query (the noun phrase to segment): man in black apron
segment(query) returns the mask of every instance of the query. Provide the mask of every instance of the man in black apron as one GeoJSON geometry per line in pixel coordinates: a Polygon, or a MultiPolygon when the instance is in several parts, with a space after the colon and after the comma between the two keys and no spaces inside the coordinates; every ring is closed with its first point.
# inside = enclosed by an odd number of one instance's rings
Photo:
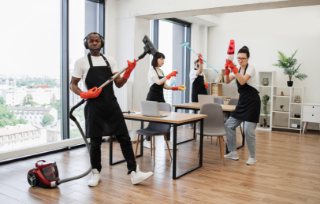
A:
{"type": "MultiPolygon", "coordinates": [[[[101,145],[103,136],[111,136],[115,135],[120,144],[123,155],[127,162],[128,174],[130,174],[131,180],[134,185],[148,178],[154,174],[152,172],[144,173],[139,170],[139,167],[136,163],[131,142],[122,112],[113,91],[113,81],[102,89],[96,89],[101,85],[117,73],[117,66],[114,58],[100,54],[100,50],[104,45],[104,38],[97,33],[90,33],[84,40],[84,44],[87,49],[90,49],[90,53],[86,56],[77,60],[70,85],[71,90],[76,94],[80,95],[81,98],[88,99],[84,110],[85,118],[85,127],[86,137],[90,139],[90,156],[92,168],[92,177],[87,184],[90,186],[96,186],[100,180],[100,172],[102,168],[101,163],[101,145]],[[77,85],[81,78],[84,81],[86,86],[89,91],[84,93],[77,85]]],[[[114,81],[116,86],[119,88],[125,84],[136,64],[135,59],[133,63],[128,60],[128,68],[122,77],[117,77],[114,81]]]]}
{"type": "Polygon", "coordinates": [[[238,55],[238,61],[240,65],[240,71],[236,68],[232,61],[228,60],[225,66],[226,68],[225,78],[226,83],[230,83],[236,77],[237,88],[238,86],[239,99],[238,103],[234,112],[232,112],[231,117],[226,121],[225,126],[227,134],[226,136],[228,148],[231,152],[227,155],[225,155],[225,158],[236,160],[240,159],[239,158],[237,153],[236,140],[236,127],[240,125],[244,121],[244,131],[248,149],[250,156],[247,162],[248,165],[252,165],[257,162],[255,151],[256,147],[255,136],[255,131],[257,124],[259,121],[261,103],[259,93],[256,88],[256,79],[255,68],[247,63],[250,56],[249,49],[245,46],[239,50],[238,55]],[[229,76],[230,72],[229,67],[234,74],[231,76],[229,76]]]}

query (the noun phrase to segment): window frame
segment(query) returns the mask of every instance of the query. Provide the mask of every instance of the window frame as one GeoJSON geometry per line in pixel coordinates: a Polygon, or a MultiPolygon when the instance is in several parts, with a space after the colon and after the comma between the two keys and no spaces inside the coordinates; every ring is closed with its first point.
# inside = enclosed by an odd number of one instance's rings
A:
{"type": "MultiPolygon", "coordinates": [[[[189,46],[191,47],[191,23],[175,18],[166,18],[164,19],[157,19],[153,21],[153,42],[156,48],[158,49],[159,37],[159,20],[167,21],[168,22],[186,27],[186,42],[189,42],[189,46]]],[[[184,103],[189,103],[190,101],[190,82],[189,78],[190,68],[190,62],[191,58],[190,57],[191,51],[188,49],[186,49],[185,54],[186,58],[183,60],[182,64],[184,64],[186,65],[185,76],[185,84],[186,88],[184,96],[184,103]]],[[[185,110],[185,112],[188,112],[188,110],[185,110]]]]}
{"type": "MultiPolygon", "coordinates": [[[[60,99],[61,117],[61,137],[62,141],[65,140],[70,139],[69,114],[69,100],[70,102],[69,93],[69,31],[69,0],[60,0],[60,77],[60,82],[61,86],[60,89],[60,93],[61,101],[60,99]]],[[[84,0],[99,4],[98,5],[99,16],[97,20],[99,21],[99,33],[105,38],[105,18],[106,14],[105,3],[106,0],[84,0]]],[[[37,156],[55,152],[62,151],[66,149],[70,149],[72,147],[66,147],[43,152],[39,152],[24,156],[0,160],[0,164],[4,164],[23,159],[28,158],[36,157],[37,156]]],[[[28,143],[29,141],[28,136],[36,136],[37,132],[31,134],[26,132],[23,134],[21,134],[20,138],[26,138],[22,141],[28,143]]],[[[6,135],[7,139],[5,140],[5,136],[2,137],[2,141],[5,141],[7,146],[11,145],[12,141],[11,135],[6,135]]],[[[83,146],[85,144],[80,144],[74,146],[76,147],[83,146]]],[[[20,118],[27,118],[27,116],[25,115],[20,118]]],[[[100,52],[105,53],[104,48],[100,52]]],[[[38,130],[38,133],[41,134],[41,130],[38,130]]]]}

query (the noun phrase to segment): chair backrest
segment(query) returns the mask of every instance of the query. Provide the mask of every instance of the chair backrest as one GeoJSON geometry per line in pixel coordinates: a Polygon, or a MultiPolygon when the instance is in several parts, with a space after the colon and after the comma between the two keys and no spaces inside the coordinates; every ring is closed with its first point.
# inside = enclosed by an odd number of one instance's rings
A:
{"type": "Polygon", "coordinates": [[[219,104],[221,104],[222,106],[223,102],[223,98],[221,97],[214,97],[214,103],[219,104]]]}
{"type": "Polygon", "coordinates": [[[238,99],[234,98],[231,98],[228,103],[228,105],[237,105],[238,103],[238,99]]]}
{"type": "MultiPolygon", "coordinates": [[[[168,132],[166,131],[170,130],[171,126],[170,124],[157,123],[153,122],[149,122],[148,126],[147,127],[148,129],[152,129],[158,132],[168,132]]],[[[167,103],[159,103],[159,111],[167,111],[171,112],[171,105],[167,103]]]]}
{"type": "Polygon", "coordinates": [[[159,111],[166,111],[171,112],[171,105],[169,103],[165,103],[159,102],[159,111]]]}
{"type": "Polygon", "coordinates": [[[199,93],[198,98],[198,99],[200,107],[204,104],[207,103],[214,103],[214,96],[210,95],[200,95],[199,93]]]}
{"type": "Polygon", "coordinates": [[[200,114],[204,114],[208,116],[207,118],[204,118],[204,129],[219,128],[225,128],[224,123],[224,116],[223,112],[222,107],[220,104],[212,103],[207,103],[202,105],[200,110],[200,114]]]}

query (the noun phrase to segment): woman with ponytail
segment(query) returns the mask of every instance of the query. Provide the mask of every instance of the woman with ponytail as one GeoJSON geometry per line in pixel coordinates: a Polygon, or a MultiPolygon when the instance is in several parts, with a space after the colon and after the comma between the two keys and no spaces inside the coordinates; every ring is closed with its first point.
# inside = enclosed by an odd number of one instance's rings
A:
{"type": "Polygon", "coordinates": [[[255,130],[258,122],[259,122],[260,110],[261,103],[259,95],[256,85],[256,75],[255,68],[251,65],[247,64],[250,56],[249,48],[245,46],[238,51],[238,61],[240,66],[240,70],[233,64],[233,62],[227,59],[225,66],[226,71],[225,74],[225,81],[228,85],[233,79],[236,79],[237,86],[239,95],[239,99],[238,103],[234,112],[232,112],[231,117],[226,121],[225,126],[227,134],[226,136],[227,140],[227,145],[230,152],[229,154],[224,156],[226,158],[235,160],[239,159],[237,152],[236,141],[236,128],[244,121],[244,132],[247,145],[250,156],[246,164],[248,165],[252,165],[257,162],[255,150],[256,150],[255,130]],[[230,75],[230,69],[234,72],[230,75]]]}
{"type": "MultiPolygon", "coordinates": [[[[176,87],[172,87],[166,84],[166,81],[171,79],[172,75],[173,76],[175,77],[178,73],[177,71],[173,71],[169,74],[165,76],[163,71],[159,68],[164,65],[165,55],[159,52],[154,55],[151,65],[153,66],[149,70],[148,76],[149,86],[150,88],[146,100],[150,101],[165,102],[163,91],[163,89],[165,89],[175,91],[185,90],[186,88],[184,85],[176,87]]],[[[150,140],[150,136],[146,136],[146,139],[143,144],[144,147],[151,148],[150,140]]],[[[171,149],[173,149],[173,145],[171,141],[170,140],[170,133],[171,132],[167,133],[167,138],[170,150],[171,149]]],[[[165,143],[163,148],[167,149],[167,147],[165,143]]]]}

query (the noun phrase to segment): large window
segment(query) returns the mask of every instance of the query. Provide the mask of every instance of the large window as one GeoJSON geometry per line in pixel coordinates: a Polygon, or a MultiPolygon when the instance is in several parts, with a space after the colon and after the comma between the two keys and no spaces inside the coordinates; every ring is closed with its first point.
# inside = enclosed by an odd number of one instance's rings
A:
{"type": "Polygon", "coordinates": [[[0,79],[0,135],[3,139],[0,142],[0,152],[8,151],[61,140],[60,109],[60,92],[61,88],[60,77],[60,1],[54,0],[49,0],[45,1],[39,0],[17,0],[13,1],[0,1],[0,7],[1,27],[0,37],[2,40],[0,52],[2,61],[0,79]],[[39,130],[42,134],[33,134],[39,130]]]}
{"type": "MultiPolygon", "coordinates": [[[[72,133],[74,127],[71,123],[70,130],[64,124],[69,124],[68,111],[63,111],[67,103],[70,108],[80,99],[72,95],[63,95],[69,88],[68,79],[71,75],[75,60],[86,54],[83,45],[83,38],[89,32],[94,31],[104,35],[103,31],[104,1],[89,0],[16,0],[14,1],[0,1],[1,32],[2,46],[0,53],[2,61],[0,76],[0,153],[62,140],[78,136],[72,133]],[[64,64],[64,59],[68,59],[68,63],[64,64]]],[[[83,125],[83,109],[79,108],[77,115],[83,125]]]]}
{"type": "MultiPolygon", "coordinates": [[[[189,62],[190,56],[190,52],[184,47],[179,47],[180,43],[186,42],[190,42],[190,23],[185,22],[174,19],[167,19],[163,20],[155,20],[153,23],[153,40],[157,46],[159,51],[163,53],[166,57],[164,65],[160,68],[164,71],[165,76],[174,70],[178,70],[178,74],[176,78],[176,86],[186,85],[187,89],[184,91],[178,91],[164,90],[164,95],[166,103],[175,104],[189,102],[189,74],[190,66],[189,62]]],[[[172,82],[167,82],[169,86],[172,82]]]]}

